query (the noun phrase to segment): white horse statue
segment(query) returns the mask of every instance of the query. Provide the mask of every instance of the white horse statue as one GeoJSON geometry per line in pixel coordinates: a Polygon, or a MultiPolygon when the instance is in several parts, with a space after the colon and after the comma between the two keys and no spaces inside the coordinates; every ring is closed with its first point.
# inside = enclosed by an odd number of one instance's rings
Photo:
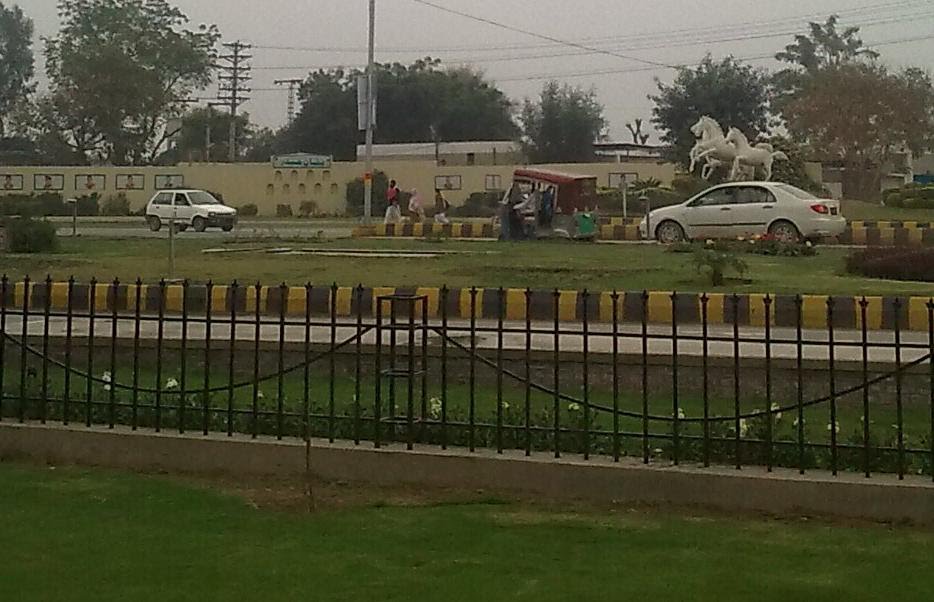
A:
{"type": "Polygon", "coordinates": [[[707,116],[702,116],[695,125],[690,128],[692,132],[699,140],[692,150],[690,155],[691,161],[690,170],[692,174],[699,163],[704,162],[701,177],[707,181],[715,169],[723,165],[732,165],[736,158],[736,148],[726,140],[721,127],[717,121],[707,116]]]}
{"type": "Polygon", "coordinates": [[[769,181],[772,176],[773,164],[775,160],[788,160],[787,155],[780,151],[775,151],[772,145],[767,143],[759,143],[754,147],[750,145],[746,136],[738,129],[731,127],[726,137],[726,142],[734,146],[735,150],[735,157],[733,161],[733,166],[730,178],[735,181],[738,177],[743,164],[752,167],[754,172],[756,168],[761,167],[765,173],[765,181],[769,181]]]}
{"type": "Polygon", "coordinates": [[[697,159],[700,154],[711,149],[715,146],[716,141],[725,140],[725,135],[721,127],[717,121],[705,115],[699,118],[697,122],[691,127],[691,131],[698,140],[692,149],[689,156],[691,160],[690,172],[693,172],[697,164],[697,159]]]}

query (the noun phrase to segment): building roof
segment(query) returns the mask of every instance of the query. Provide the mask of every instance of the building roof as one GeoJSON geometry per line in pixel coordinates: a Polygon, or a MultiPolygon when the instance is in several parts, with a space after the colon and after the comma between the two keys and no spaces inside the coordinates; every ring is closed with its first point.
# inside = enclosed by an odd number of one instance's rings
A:
{"type": "MultiPolygon", "coordinates": [[[[488,153],[516,153],[521,151],[518,143],[511,141],[469,141],[465,142],[440,142],[437,149],[440,155],[463,154],[473,153],[477,154],[488,153]]],[[[374,157],[409,156],[434,156],[437,147],[434,142],[420,142],[418,143],[388,144],[376,144],[373,148],[374,157]]],[[[357,150],[358,156],[363,156],[365,152],[365,145],[358,145],[357,150]]]]}
{"type": "Polygon", "coordinates": [[[575,181],[584,180],[596,180],[596,176],[589,175],[573,174],[551,170],[533,169],[517,169],[514,174],[515,177],[532,179],[544,181],[556,184],[567,184],[575,181]]]}

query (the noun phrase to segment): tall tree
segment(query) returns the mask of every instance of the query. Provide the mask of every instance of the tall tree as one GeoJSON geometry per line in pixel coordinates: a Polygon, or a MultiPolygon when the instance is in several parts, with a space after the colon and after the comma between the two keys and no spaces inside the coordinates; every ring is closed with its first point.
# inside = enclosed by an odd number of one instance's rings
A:
{"type": "MultiPolygon", "coordinates": [[[[464,68],[445,68],[438,60],[426,58],[409,65],[395,64],[379,66],[377,71],[378,93],[376,142],[383,143],[513,139],[517,133],[512,119],[512,106],[504,94],[475,71],[464,68]]],[[[354,159],[359,138],[356,108],[356,87],[359,71],[329,70],[312,73],[301,88],[302,109],[294,122],[282,136],[282,150],[316,152],[332,155],[339,159],[354,159]]]]}
{"type": "Polygon", "coordinates": [[[165,124],[183,113],[192,93],[207,86],[211,82],[215,57],[214,47],[219,37],[216,27],[202,25],[195,30],[187,29],[188,19],[182,12],[164,0],[60,0],[58,7],[63,25],[57,37],[46,40],[47,73],[50,80],[50,103],[59,113],[53,122],[44,124],[47,131],[64,126],[63,139],[78,152],[94,154],[100,160],[117,164],[139,164],[151,162],[168,135],[165,124]]]}
{"type": "Polygon", "coordinates": [[[838,27],[839,23],[839,16],[834,14],[829,16],[824,24],[813,22],[809,23],[809,35],[795,35],[795,41],[775,56],[777,60],[801,67],[808,72],[814,72],[827,67],[833,67],[863,58],[873,60],[879,57],[878,53],[866,47],[859,35],[860,27],[847,27],[841,31],[838,27]]]}
{"type": "Polygon", "coordinates": [[[545,85],[537,103],[527,99],[521,112],[522,140],[523,148],[529,160],[534,163],[582,162],[592,161],[594,156],[593,144],[605,137],[606,121],[603,114],[603,108],[597,100],[595,91],[575,88],[552,81],[545,85]]]}
{"type": "MultiPolygon", "coordinates": [[[[163,164],[172,164],[182,161],[199,161],[226,162],[229,158],[228,148],[231,119],[229,112],[216,110],[212,107],[192,109],[182,117],[180,130],[173,137],[175,143],[172,149],[161,154],[156,162],[163,164]],[[210,148],[206,147],[210,140],[210,148]]],[[[237,148],[245,148],[252,130],[248,114],[239,114],[236,119],[237,125],[237,148]]]]}
{"type": "Polygon", "coordinates": [[[661,140],[670,147],[668,159],[685,166],[689,163],[689,154],[696,140],[690,129],[699,117],[706,115],[717,120],[723,128],[735,127],[741,130],[751,139],[766,131],[769,124],[769,78],[765,71],[741,63],[732,57],[716,61],[708,54],[696,68],[680,68],[673,84],[668,85],[657,80],[658,94],[648,97],[656,103],[653,112],[653,122],[661,134],[661,140]]]}
{"type": "Polygon", "coordinates": [[[354,160],[356,156],[356,146],[358,135],[357,126],[356,97],[354,79],[357,73],[340,70],[331,70],[312,73],[301,87],[300,96],[302,107],[292,124],[283,132],[282,147],[285,152],[311,152],[331,155],[338,160],[354,160]]]}
{"type": "Polygon", "coordinates": [[[810,22],[808,33],[796,35],[794,42],[786,46],[784,50],[776,54],[776,59],[790,65],[772,76],[775,93],[774,104],[779,111],[792,99],[802,87],[806,78],[828,68],[836,67],[853,62],[870,62],[880,57],[878,53],[866,47],[859,35],[860,27],[846,27],[841,30],[838,15],[830,15],[824,23],[810,22]]]}
{"type": "Polygon", "coordinates": [[[896,155],[908,150],[917,153],[931,149],[934,144],[934,86],[929,76],[920,69],[908,69],[895,74],[879,64],[847,63],[823,68],[803,80],[802,89],[784,106],[784,116],[793,138],[806,142],[823,159],[841,162],[846,169],[844,192],[847,196],[869,199],[878,198],[881,173],[896,155]]]}
{"type": "Polygon", "coordinates": [[[17,5],[7,6],[0,0],[0,138],[4,135],[8,117],[13,108],[34,88],[30,83],[34,74],[34,59],[32,49],[33,23],[17,5]]]}

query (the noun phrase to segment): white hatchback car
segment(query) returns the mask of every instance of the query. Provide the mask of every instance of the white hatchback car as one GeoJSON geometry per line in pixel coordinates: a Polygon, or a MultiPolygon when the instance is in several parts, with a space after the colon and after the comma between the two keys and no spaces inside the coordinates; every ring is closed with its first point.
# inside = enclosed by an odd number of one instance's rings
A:
{"type": "Polygon", "coordinates": [[[224,205],[210,193],[200,190],[165,190],[156,192],[146,207],[146,221],[153,233],[159,231],[163,224],[171,223],[174,218],[178,230],[183,231],[190,227],[200,233],[211,227],[221,228],[225,232],[233,231],[238,219],[237,210],[224,205]]]}
{"type": "Polygon", "coordinates": [[[814,195],[791,185],[775,182],[735,182],[712,187],[682,204],[654,210],[650,214],[650,220],[642,219],[640,231],[644,239],[653,238],[664,244],[670,244],[689,239],[735,238],[769,234],[782,241],[793,242],[837,236],[843,233],[847,225],[846,219],[842,216],[839,201],[818,198],[814,195]]]}

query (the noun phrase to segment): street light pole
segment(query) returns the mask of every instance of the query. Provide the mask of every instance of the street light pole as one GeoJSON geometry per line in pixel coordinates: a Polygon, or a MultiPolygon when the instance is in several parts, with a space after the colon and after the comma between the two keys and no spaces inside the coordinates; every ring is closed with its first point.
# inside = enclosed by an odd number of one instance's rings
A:
{"type": "Polygon", "coordinates": [[[368,60],[366,77],[367,81],[366,100],[366,151],[364,184],[365,182],[363,223],[368,226],[371,222],[374,173],[373,172],[373,158],[375,99],[375,28],[376,6],[375,0],[369,0],[369,21],[368,60]]]}

